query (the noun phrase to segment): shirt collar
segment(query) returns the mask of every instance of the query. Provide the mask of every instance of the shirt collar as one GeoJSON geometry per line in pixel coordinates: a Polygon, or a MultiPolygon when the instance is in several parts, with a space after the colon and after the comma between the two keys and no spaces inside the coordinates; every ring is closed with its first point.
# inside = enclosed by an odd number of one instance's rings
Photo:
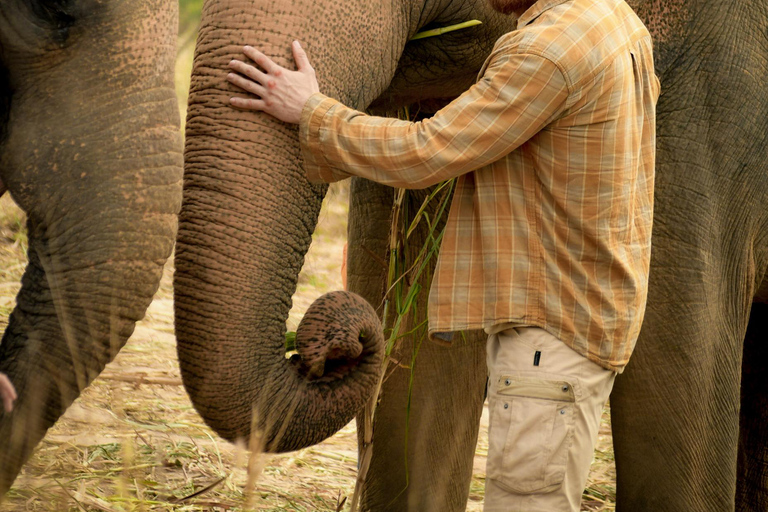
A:
{"type": "Polygon", "coordinates": [[[517,20],[517,28],[520,29],[533,21],[544,12],[549,9],[570,0],[539,0],[526,10],[517,20]]]}

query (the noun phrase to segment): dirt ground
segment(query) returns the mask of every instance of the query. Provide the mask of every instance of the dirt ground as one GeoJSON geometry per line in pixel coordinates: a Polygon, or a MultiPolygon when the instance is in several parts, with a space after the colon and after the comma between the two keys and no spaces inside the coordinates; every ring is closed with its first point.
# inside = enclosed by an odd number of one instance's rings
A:
{"type": "MultiPolygon", "coordinates": [[[[160,288],[150,308],[124,349],[48,433],[0,506],[0,512],[35,511],[234,511],[247,510],[336,511],[344,497],[349,501],[339,510],[348,510],[356,474],[356,438],[354,422],[322,444],[293,453],[261,457],[264,468],[252,492],[246,492],[248,455],[245,450],[218,438],[197,415],[183,390],[176,359],[172,302],[172,266],[169,262],[160,288]]],[[[342,288],[339,269],[346,232],[347,187],[334,185],[327,198],[287,324],[292,331],[312,300],[326,291],[342,288]]],[[[7,196],[0,200],[0,266],[0,312],[5,322],[14,300],[23,266],[26,240],[23,228],[23,216],[7,196]]],[[[605,415],[600,434],[600,440],[582,510],[613,510],[615,479],[609,420],[605,415]]],[[[477,448],[468,511],[482,511],[487,445],[487,406],[477,448]]]]}

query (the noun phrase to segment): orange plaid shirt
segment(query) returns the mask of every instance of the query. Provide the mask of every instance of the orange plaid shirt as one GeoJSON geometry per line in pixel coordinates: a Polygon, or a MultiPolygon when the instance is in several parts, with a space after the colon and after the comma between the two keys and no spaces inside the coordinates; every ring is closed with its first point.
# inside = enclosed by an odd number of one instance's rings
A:
{"type": "Polygon", "coordinates": [[[517,30],[500,37],[483,67],[478,82],[434,116],[416,123],[364,115],[316,92],[303,107],[300,136],[309,181],[333,182],[354,175],[395,187],[422,188],[459,176],[430,292],[428,313],[430,339],[442,333],[512,324],[541,327],[601,367],[620,372],[628,362],[638,336],[646,304],[652,221],[655,148],[655,108],[660,86],[654,73],[651,37],[642,23],[624,0],[540,0],[519,17],[517,30]]]}

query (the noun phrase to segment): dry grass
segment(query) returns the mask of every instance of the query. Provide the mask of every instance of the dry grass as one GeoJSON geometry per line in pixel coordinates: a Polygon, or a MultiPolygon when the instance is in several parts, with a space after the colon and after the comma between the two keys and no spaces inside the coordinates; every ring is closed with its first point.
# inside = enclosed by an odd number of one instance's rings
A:
{"type": "MultiPolygon", "coordinates": [[[[39,511],[53,512],[198,511],[241,511],[249,501],[253,510],[284,511],[344,511],[350,506],[338,507],[342,499],[351,497],[357,471],[356,432],[352,423],[322,444],[293,453],[268,457],[250,500],[246,495],[248,452],[219,439],[196,414],[180,383],[173,331],[172,302],[172,268],[169,261],[160,289],[146,316],[120,354],[53,427],[26,465],[0,508],[0,512],[39,511]]],[[[342,288],[339,270],[346,235],[347,187],[333,186],[326,201],[299,283],[293,309],[286,324],[294,331],[299,319],[312,300],[326,291],[342,288]]],[[[25,264],[26,239],[23,216],[7,195],[0,200],[0,294],[0,327],[5,327],[25,264]]],[[[604,416],[598,448],[582,510],[614,510],[615,478],[609,420],[604,416]]],[[[468,511],[482,511],[487,445],[487,409],[482,421],[468,511]]],[[[192,60],[190,46],[183,47],[177,68],[182,106],[192,60]]]]}

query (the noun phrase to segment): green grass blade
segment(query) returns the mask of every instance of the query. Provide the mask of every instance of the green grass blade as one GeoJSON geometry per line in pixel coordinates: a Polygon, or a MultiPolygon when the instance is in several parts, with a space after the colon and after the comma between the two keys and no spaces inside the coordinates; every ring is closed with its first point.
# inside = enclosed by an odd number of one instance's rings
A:
{"type": "Polygon", "coordinates": [[[432,37],[474,26],[482,24],[482,22],[478,20],[471,20],[469,21],[453,25],[425,31],[419,32],[412,37],[411,41],[432,37]]]}
{"type": "Polygon", "coordinates": [[[290,331],[285,333],[285,349],[286,353],[296,350],[296,332],[290,331]]]}

